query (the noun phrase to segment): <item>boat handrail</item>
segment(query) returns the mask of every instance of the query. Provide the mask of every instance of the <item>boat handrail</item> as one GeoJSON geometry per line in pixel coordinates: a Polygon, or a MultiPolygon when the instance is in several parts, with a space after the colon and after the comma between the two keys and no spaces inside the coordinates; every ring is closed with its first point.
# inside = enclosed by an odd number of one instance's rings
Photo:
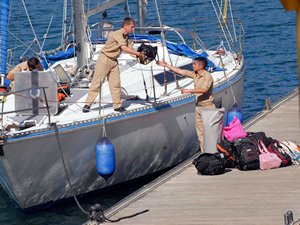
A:
{"type": "Polygon", "coordinates": [[[41,87],[34,87],[23,89],[17,91],[9,92],[2,92],[1,91],[0,96],[5,96],[14,95],[14,94],[30,90],[40,89],[44,89],[43,90],[49,87],[44,86],[46,87],[43,86],[41,87]]]}
{"type": "MultiPolygon", "coordinates": [[[[189,31],[185,29],[172,27],[164,25],[162,28],[158,26],[137,27],[135,27],[135,30],[138,31],[147,32],[156,31],[160,32],[162,30],[165,32],[174,32],[180,39],[185,45],[186,43],[186,42],[182,34],[184,34],[188,35],[194,39],[197,43],[203,50],[207,50],[206,46],[205,45],[199,36],[194,32],[189,31]]],[[[101,29],[103,31],[112,31],[116,30],[115,28],[111,27],[102,27],[102,24],[103,26],[104,22],[99,22],[92,25],[91,25],[91,30],[95,31],[95,29],[92,29],[94,27],[98,26],[98,27],[97,31],[101,26],[101,29]]],[[[245,35],[245,31],[244,30],[241,22],[238,23],[241,29],[241,33],[236,37],[241,41],[245,35]]],[[[218,36],[220,35],[202,35],[205,37],[213,37],[218,36]]]]}
{"type": "MultiPolygon", "coordinates": [[[[203,50],[206,50],[206,48],[204,44],[198,35],[194,33],[184,29],[171,27],[169,26],[164,25],[162,29],[164,30],[162,31],[167,31],[174,32],[180,39],[185,45],[186,43],[186,42],[182,34],[180,33],[184,33],[190,36],[200,45],[203,50]]],[[[153,26],[149,26],[145,27],[135,27],[135,30],[146,32],[153,31],[161,31],[161,27],[153,26]]],[[[115,29],[111,27],[106,28],[102,27],[101,30],[104,31],[114,31],[115,29]]],[[[100,25],[104,23],[103,22],[99,22],[92,25],[91,24],[91,28],[97,26],[97,25],[102,26],[100,25]]],[[[90,29],[93,30],[95,29],[90,29]]]]}

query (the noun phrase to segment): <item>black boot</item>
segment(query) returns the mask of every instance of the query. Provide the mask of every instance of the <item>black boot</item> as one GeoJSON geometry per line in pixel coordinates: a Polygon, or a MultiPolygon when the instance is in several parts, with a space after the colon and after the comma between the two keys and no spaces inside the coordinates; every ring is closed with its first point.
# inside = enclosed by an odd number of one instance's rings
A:
{"type": "Polygon", "coordinates": [[[118,108],[114,109],[114,111],[119,112],[121,113],[126,111],[127,110],[123,107],[118,108]]]}
{"type": "Polygon", "coordinates": [[[90,112],[90,106],[86,105],[83,107],[83,108],[82,112],[85,113],[90,112]]]}

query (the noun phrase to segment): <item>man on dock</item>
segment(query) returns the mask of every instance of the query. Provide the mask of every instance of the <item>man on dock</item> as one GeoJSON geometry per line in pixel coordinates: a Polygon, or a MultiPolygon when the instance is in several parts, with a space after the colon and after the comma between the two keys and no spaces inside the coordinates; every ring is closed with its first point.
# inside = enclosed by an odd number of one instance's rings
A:
{"type": "Polygon", "coordinates": [[[194,59],[193,64],[193,71],[185,70],[179,69],[181,68],[174,67],[164,61],[158,61],[157,63],[158,65],[166,67],[171,70],[178,74],[189,77],[194,79],[194,89],[181,89],[181,94],[195,94],[196,99],[195,118],[196,124],[196,128],[200,149],[200,151],[203,151],[203,123],[200,111],[201,107],[208,109],[214,109],[215,107],[213,102],[214,98],[212,94],[213,84],[213,79],[210,73],[204,69],[207,67],[207,60],[203,57],[199,57],[194,59]]]}
{"type": "Polygon", "coordinates": [[[143,54],[132,49],[132,46],[127,36],[134,30],[135,25],[135,21],[130,17],[126,17],[123,21],[123,26],[121,29],[111,33],[97,60],[93,77],[83,111],[85,113],[90,111],[91,106],[100,92],[101,90],[101,86],[107,76],[110,91],[112,98],[114,111],[120,112],[124,112],[126,110],[122,107],[121,96],[120,72],[119,69],[118,60],[117,60],[121,53],[123,51],[139,58],[143,60],[143,54]]]}

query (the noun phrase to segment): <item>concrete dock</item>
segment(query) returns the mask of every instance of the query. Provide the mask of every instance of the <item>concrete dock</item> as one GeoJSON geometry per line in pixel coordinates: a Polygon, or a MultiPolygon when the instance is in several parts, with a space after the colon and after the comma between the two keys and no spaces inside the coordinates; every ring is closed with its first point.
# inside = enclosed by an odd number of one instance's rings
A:
{"type": "MultiPolygon", "coordinates": [[[[241,171],[233,169],[219,176],[204,176],[198,175],[196,170],[192,163],[194,157],[181,164],[137,191],[106,212],[106,216],[112,219],[130,215],[148,209],[149,211],[138,216],[120,221],[119,225],[131,224],[140,225],[152,224],[175,225],[188,225],[192,224],[199,225],[227,225],[231,224],[248,225],[252,224],[265,225],[284,225],[283,215],[289,210],[293,211],[295,220],[300,219],[300,166],[293,166],[265,171],[241,171]]],[[[269,136],[282,140],[290,140],[300,144],[300,128],[298,99],[300,95],[295,91],[272,107],[274,108],[260,113],[245,124],[246,130],[255,132],[263,131],[269,136]]]]}

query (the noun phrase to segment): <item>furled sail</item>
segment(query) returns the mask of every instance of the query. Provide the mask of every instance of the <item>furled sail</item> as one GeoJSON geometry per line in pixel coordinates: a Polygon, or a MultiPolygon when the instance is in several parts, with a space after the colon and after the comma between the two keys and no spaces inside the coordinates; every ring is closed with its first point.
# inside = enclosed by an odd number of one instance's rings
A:
{"type": "Polygon", "coordinates": [[[6,71],[6,66],[7,48],[7,37],[8,23],[9,5],[9,0],[1,0],[1,22],[0,20],[1,25],[0,42],[1,49],[0,54],[0,67],[1,81],[1,85],[2,87],[4,83],[4,79],[1,77],[5,77],[6,71]]]}

